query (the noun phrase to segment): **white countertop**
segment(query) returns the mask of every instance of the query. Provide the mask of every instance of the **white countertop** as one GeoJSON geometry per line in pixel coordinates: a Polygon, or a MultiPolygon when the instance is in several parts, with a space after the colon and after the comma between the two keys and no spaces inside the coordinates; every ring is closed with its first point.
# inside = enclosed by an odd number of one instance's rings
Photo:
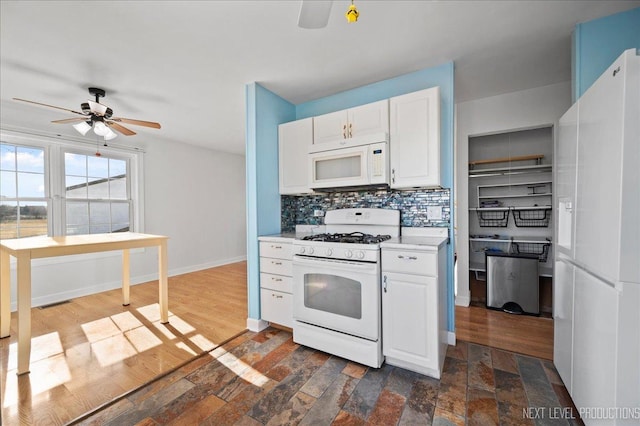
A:
{"type": "Polygon", "coordinates": [[[272,242],[291,242],[296,238],[296,234],[294,233],[279,233],[281,234],[277,234],[265,236],[259,236],[258,239],[259,241],[272,242]]]}
{"type": "Polygon", "coordinates": [[[433,250],[438,248],[448,242],[448,237],[440,236],[401,236],[399,237],[394,237],[389,240],[385,241],[380,244],[381,248],[403,249],[420,250],[433,250]]]}

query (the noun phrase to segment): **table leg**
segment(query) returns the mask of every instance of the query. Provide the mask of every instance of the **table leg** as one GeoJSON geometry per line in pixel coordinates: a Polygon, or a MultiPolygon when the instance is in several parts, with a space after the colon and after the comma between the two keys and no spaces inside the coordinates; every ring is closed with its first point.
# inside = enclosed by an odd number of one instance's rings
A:
{"type": "Polygon", "coordinates": [[[18,309],[18,364],[17,375],[29,373],[30,356],[31,346],[31,264],[30,253],[28,251],[19,254],[17,257],[17,285],[18,289],[17,293],[18,309]]]}
{"type": "Polygon", "coordinates": [[[168,276],[167,253],[167,243],[165,239],[160,244],[158,248],[159,278],[159,302],[161,319],[161,323],[165,324],[169,322],[168,317],[168,276]]]}
{"type": "Polygon", "coordinates": [[[130,249],[123,249],[122,254],[122,280],[123,302],[124,307],[130,304],[130,249]]]}
{"type": "Polygon", "coordinates": [[[10,334],[11,307],[10,300],[10,289],[11,285],[10,268],[10,257],[8,252],[0,251],[0,338],[8,337],[10,334]]]}

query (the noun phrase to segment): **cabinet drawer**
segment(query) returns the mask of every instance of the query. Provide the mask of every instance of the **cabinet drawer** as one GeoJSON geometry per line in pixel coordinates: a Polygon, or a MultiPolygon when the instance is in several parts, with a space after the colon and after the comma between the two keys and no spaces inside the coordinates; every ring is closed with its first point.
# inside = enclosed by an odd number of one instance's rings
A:
{"type": "Polygon", "coordinates": [[[293,324],[292,307],[292,295],[287,293],[280,292],[273,290],[261,289],[261,316],[263,320],[276,323],[288,327],[292,328],[293,324]]]}
{"type": "Polygon", "coordinates": [[[273,242],[261,241],[259,245],[260,251],[260,256],[263,257],[277,258],[291,260],[292,258],[292,244],[290,243],[273,242]]]}
{"type": "Polygon", "coordinates": [[[383,272],[388,271],[410,274],[433,276],[437,276],[437,252],[410,251],[383,249],[382,254],[381,267],[383,272]]]}
{"type": "Polygon", "coordinates": [[[274,258],[260,257],[260,272],[287,276],[292,276],[292,261],[274,258]]]}
{"type": "Polygon", "coordinates": [[[276,275],[265,273],[260,273],[260,287],[263,288],[289,293],[292,293],[292,278],[288,276],[276,275]]]}

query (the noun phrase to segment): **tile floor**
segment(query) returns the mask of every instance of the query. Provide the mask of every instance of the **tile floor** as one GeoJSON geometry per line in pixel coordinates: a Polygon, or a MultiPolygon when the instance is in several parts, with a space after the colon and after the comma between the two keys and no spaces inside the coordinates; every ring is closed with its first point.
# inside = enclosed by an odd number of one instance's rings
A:
{"type": "Polygon", "coordinates": [[[381,369],[368,368],[341,358],[295,344],[289,332],[270,328],[260,333],[247,332],[208,354],[189,363],[185,366],[76,422],[85,425],[101,424],[112,425],[416,425],[486,425],[583,424],[580,420],[572,417],[576,411],[567,392],[551,362],[461,341],[454,347],[449,347],[442,378],[438,380],[385,364],[381,369]]]}

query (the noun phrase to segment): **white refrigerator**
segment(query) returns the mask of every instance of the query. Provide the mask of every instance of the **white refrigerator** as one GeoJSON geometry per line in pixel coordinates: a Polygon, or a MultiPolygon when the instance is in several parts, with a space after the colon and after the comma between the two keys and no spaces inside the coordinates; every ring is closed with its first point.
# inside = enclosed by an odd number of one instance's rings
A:
{"type": "Polygon", "coordinates": [[[554,296],[554,363],[585,423],[613,425],[640,425],[640,54],[635,48],[624,52],[579,99],[560,120],[554,158],[556,205],[554,296]]]}

